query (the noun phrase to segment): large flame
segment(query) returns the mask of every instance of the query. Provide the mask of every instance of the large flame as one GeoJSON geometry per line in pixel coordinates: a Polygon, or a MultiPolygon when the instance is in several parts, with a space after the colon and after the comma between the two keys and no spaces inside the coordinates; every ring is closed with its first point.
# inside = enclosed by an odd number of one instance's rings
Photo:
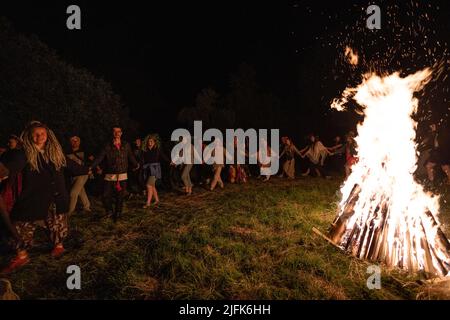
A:
{"type": "Polygon", "coordinates": [[[385,262],[389,266],[394,266],[413,271],[423,271],[440,276],[447,275],[450,269],[449,243],[439,227],[438,217],[439,205],[438,198],[424,191],[423,187],[415,181],[413,174],[416,169],[417,156],[415,139],[417,123],[410,117],[417,111],[418,99],[414,97],[414,92],[421,90],[431,78],[432,71],[428,68],[403,78],[397,73],[382,77],[375,74],[369,74],[365,76],[362,83],[355,88],[347,88],[340,100],[333,101],[332,107],[340,110],[344,109],[343,104],[352,96],[361,107],[365,117],[363,123],[358,126],[357,153],[358,162],[352,167],[352,172],[341,189],[342,195],[339,213],[330,231],[330,238],[337,244],[357,257],[385,262]]]}

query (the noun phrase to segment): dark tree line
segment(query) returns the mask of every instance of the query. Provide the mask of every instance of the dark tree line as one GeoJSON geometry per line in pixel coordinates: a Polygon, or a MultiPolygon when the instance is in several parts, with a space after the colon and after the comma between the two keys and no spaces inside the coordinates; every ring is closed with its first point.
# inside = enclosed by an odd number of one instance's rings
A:
{"type": "Polygon", "coordinates": [[[294,137],[297,141],[311,132],[321,135],[343,134],[349,125],[348,115],[329,112],[329,102],[332,98],[327,89],[327,79],[319,75],[327,74],[330,66],[323,63],[311,53],[311,57],[302,64],[291,66],[299,76],[296,80],[279,77],[282,85],[286,82],[299,83],[289,90],[290,94],[275,92],[257,81],[260,77],[253,65],[242,63],[229,77],[227,87],[218,89],[207,86],[198,93],[193,105],[179,109],[175,107],[171,109],[165,108],[164,100],[159,102],[147,95],[138,98],[139,102],[146,101],[152,110],[151,114],[143,112],[138,121],[150,120],[148,128],[139,129],[137,123],[131,119],[120,97],[114,93],[111,85],[85,69],[73,66],[63,60],[51,49],[34,36],[25,36],[15,31],[6,19],[0,18],[0,69],[2,73],[0,80],[0,146],[10,133],[18,134],[29,120],[39,120],[48,124],[62,141],[66,141],[69,134],[78,134],[82,138],[84,146],[89,149],[98,149],[109,137],[111,125],[118,124],[122,125],[128,138],[146,134],[157,124],[159,134],[166,138],[170,137],[170,128],[164,129],[170,119],[158,122],[153,119],[161,119],[162,113],[174,114],[179,110],[177,119],[171,119],[174,125],[192,128],[193,120],[202,120],[204,129],[211,128],[223,129],[228,128],[279,128],[281,134],[294,137]]]}
{"type": "Polygon", "coordinates": [[[231,74],[227,92],[219,93],[213,88],[209,87],[202,90],[198,94],[195,101],[195,105],[181,109],[178,115],[178,122],[189,127],[192,126],[194,120],[202,120],[204,128],[217,128],[221,129],[230,128],[253,128],[257,129],[262,128],[277,128],[280,123],[282,113],[281,106],[281,100],[273,94],[260,88],[256,80],[256,70],[250,65],[242,62],[236,73],[231,74]]]}
{"type": "Polygon", "coordinates": [[[7,20],[0,17],[0,68],[1,72],[0,83],[0,138],[4,141],[7,136],[12,133],[19,134],[26,123],[31,120],[37,120],[47,123],[63,142],[71,134],[79,134],[86,148],[97,148],[105,141],[110,133],[110,127],[115,124],[120,124],[131,134],[137,131],[137,124],[130,119],[127,111],[118,95],[113,92],[111,85],[102,79],[97,78],[87,70],[74,67],[60,59],[56,53],[34,36],[28,37],[16,32],[7,20]]]}

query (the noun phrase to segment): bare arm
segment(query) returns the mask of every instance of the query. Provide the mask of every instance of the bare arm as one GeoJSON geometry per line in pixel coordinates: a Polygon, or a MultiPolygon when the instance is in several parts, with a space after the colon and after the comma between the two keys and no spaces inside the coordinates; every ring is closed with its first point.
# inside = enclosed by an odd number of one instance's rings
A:
{"type": "Polygon", "coordinates": [[[293,149],[295,153],[301,157],[303,157],[302,152],[298,150],[296,146],[294,145],[293,144],[293,149]]]}
{"type": "Polygon", "coordinates": [[[306,153],[309,149],[309,146],[306,146],[306,147],[299,151],[300,152],[300,156],[303,158],[304,158],[306,153]]]}
{"type": "Polygon", "coordinates": [[[320,144],[321,149],[328,155],[331,155],[332,153],[330,150],[330,148],[324,146],[323,143],[319,142],[320,144]]]}

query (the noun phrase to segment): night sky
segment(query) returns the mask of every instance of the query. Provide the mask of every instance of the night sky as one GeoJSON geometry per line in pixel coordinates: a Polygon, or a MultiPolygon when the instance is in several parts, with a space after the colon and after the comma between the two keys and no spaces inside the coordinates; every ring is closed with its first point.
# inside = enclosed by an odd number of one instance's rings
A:
{"type": "MultiPolygon", "coordinates": [[[[382,30],[370,31],[365,28],[366,15],[365,10],[371,1],[299,1],[274,1],[270,3],[219,1],[194,1],[154,3],[147,1],[106,2],[102,1],[19,1],[0,5],[1,14],[7,17],[18,31],[35,35],[71,64],[88,69],[96,75],[109,81],[131,111],[131,116],[151,131],[166,133],[177,127],[176,114],[181,108],[194,105],[196,94],[203,88],[211,86],[223,94],[227,93],[230,76],[243,61],[255,67],[258,84],[265,90],[272,92],[281,99],[283,109],[298,118],[303,127],[299,131],[321,130],[325,120],[335,124],[333,130],[347,129],[349,115],[331,115],[328,104],[348,85],[354,85],[368,69],[387,71],[399,69],[406,71],[427,66],[441,59],[445,68],[448,64],[447,42],[450,38],[450,6],[447,1],[407,1],[374,2],[382,8],[382,30]],[[71,4],[80,5],[82,13],[82,31],[71,31],[66,28],[66,7],[71,4]],[[364,63],[355,70],[346,65],[343,53],[344,45],[352,45],[361,55],[364,63]],[[434,50],[430,56],[422,55],[424,34],[430,35],[428,47],[434,50]],[[413,36],[407,29],[418,31],[413,36]],[[411,52],[417,52],[417,56],[411,57],[411,52]]],[[[442,81],[430,94],[430,104],[437,100],[441,105],[435,113],[438,118],[448,110],[448,85],[442,81]]]]}

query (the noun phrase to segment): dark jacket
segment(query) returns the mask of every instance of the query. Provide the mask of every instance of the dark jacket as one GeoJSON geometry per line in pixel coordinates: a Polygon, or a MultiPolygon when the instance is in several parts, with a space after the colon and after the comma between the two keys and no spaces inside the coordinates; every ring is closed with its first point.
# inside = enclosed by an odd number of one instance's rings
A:
{"type": "Polygon", "coordinates": [[[127,173],[129,164],[130,161],[134,168],[138,168],[138,163],[136,160],[129,143],[122,141],[119,149],[111,142],[106,145],[102,150],[93,163],[92,166],[94,168],[96,167],[105,160],[104,171],[105,174],[118,174],[127,173]]]}
{"type": "MultiPolygon", "coordinates": [[[[0,158],[0,162],[5,163],[10,163],[16,159],[20,153],[23,153],[23,150],[19,149],[11,149],[13,150],[8,150],[1,155],[0,158]]],[[[13,184],[15,183],[17,178],[17,174],[14,173],[16,172],[10,172],[8,177],[8,181],[13,184]]]]}
{"type": "Polygon", "coordinates": [[[150,150],[142,151],[141,156],[141,163],[142,165],[146,164],[155,163],[160,163],[161,161],[165,161],[169,162],[170,160],[165,154],[163,151],[158,148],[154,148],[150,150]]]}
{"type": "MultiPolygon", "coordinates": [[[[86,156],[86,152],[80,149],[76,152],[71,151],[71,152],[66,154],[66,158],[68,162],[69,161],[68,159],[72,160],[76,165],[81,166],[87,166],[86,156]]],[[[69,175],[69,176],[74,177],[87,174],[82,171],[78,170],[70,170],[69,175]]],[[[73,166],[70,167],[73,168],[73,166]]]]}
{"type": "Polygon", "coordinates": [[[39,171],[33,171],[27,161],[25,153],[22,151],[16,154],[16,157],[9,162],[4,164],[12,174],[16,174],[20,172],[22,175],[22,190],[15,203],[11,213],[11,219],[14,221],[35,221],[45,219],[48,215],[49,208],[52,203],[56,203],[56,211],[58,214],[67,213],[68,209],[69,199],[65,184],[64,173],[64,169],[74,174],[79,174],[83,172],[87,174],[88,168],[77,165],[74,161],[67,159],[67,167],[57,171],[53,164],[45,162],[43,158],[40,160],[39,171]]]}

